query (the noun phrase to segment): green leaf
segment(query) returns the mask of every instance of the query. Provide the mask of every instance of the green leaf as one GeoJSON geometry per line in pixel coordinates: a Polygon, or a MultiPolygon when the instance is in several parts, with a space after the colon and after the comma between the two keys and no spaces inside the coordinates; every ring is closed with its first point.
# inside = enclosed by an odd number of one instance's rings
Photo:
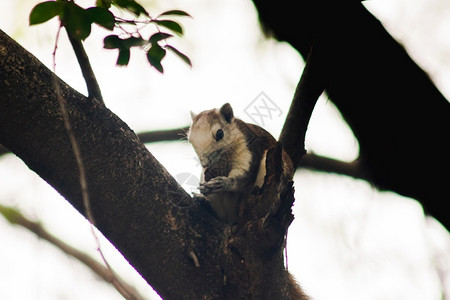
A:
{"type": "Polygon", "coordinates": [[[120,48],[118,58],[116,64],[120,66],[124,66],[128,65],[130,58],[130,52],[129,48],[120,48]]]}
{"type": "Polygon", "coordinates": [[[18,210],[14,208],[1,205],[0,206],[0,213],[9,223],[13,224],[17,224],[20,219],[22,216],[19,210],[18,210]]]}
{"type": "Polygon", "coordinates": [[[164,39],[166,39],[172,37],[173,37],[173,35],[166,33],[162,32],[158,32],[154,34],[149,38],[149,42],[153,44],[154,43],[156,43],[164,39]]]}
{"type": "Polygon", "coordinates": [[[121,48],[122,44],[122,40],[116,35],[109,35],[104,38],[104,48],[107,49],[112,49],[121,48]]]}
{"type": "Polygon", "coordinates": [[[115,25],[115,18],[114,16],[108,9],[100,7],[93,7],[86,9],[86,12],[92,22],[97,24],[109,30],[113,30],[115,25]]]}
{"type": "Polygon", "coordinates": [[[180,16],[185,16],[190,17],[192,16],[187,13],[183,11],[179,10],[169,10],[171,11],[167,11],[160,14],[157,18],[161,17],[159,16],[175,15],[180,16]]]}
{"type": "Polygon", "coordinates": [[[110,35],[104,38],[104,48],[107,49],[117,49],[115,48],[124,49],[128,49],[135,46],[142,46],[148,43],[147,42],[147,41],[139,37],[131,37],[126,39],[122,39],[120,38],[116,35],[110,35]]]}
{"type": "Polygon", "coordinates": [[[147,58],[150,64],[154,67],[160,72],[163,73],[164,71],[161,62],[164,57],[165,57],[166,53],[166,51],[157,44],[152,44],[152,46],[147,53],[147,58]]]}
{"type": "Polygon", "coordinates": [[[153,20],[153,22],[154,22],[160,26],[162,26],[171,30],[180,36],[183,35],[183,30],[181,26],[177,22],[170,20],[153,20]]]}
{"type": "Polygon", "coordinates": [[[190,59],[189,58],[189,57],[182,53],[178,50],[172,46],[168,45],[167,45],[164,47],[170,50],[174,53],[180,58],[187,64],[191,67],[192,67],[192,64],[190,59]]]}
{"type": "Polygon", "coordinates": [[[142,46],[148,43],[147,42],[147,41],[139,37],[129,37],[131,38],[123,39],[122,42],[122,47],[127,48],[133,47],[136,46],[142,46]]]}
{"type": "Polygon", "coordinates": [[[63,16],[60,16],[61,20],[63,26],[65,26],[69,34],[73,37],[81,40],[85,40],[90,34],[91,30],[91,20],[86,10],[77,5],[73,2],[66,2],[64,6],[63,16]]]}
{"type": "Polygon", "coordinates": [[[98,7],[102,7],[108,9],[111,7],[112,0],[96,0],[96,6],[98,7]]]}
{"type": "Polygon", "coordinates": [[[60,2],[52,1],[46,1],[48,2],[43,2],[36,5],[32,10],[29,17],[29,24],[32,25],[40,24],[45,22],[49,20],[58,15],[62,14],[63,8],[64,3],[60,2]]]}
{"type": "Polygon", "coordinates": [[[143,8],[140,4],[133,0],[113,0],[113,4],[134,14],[137,16],[141,15],[139,14],[144,14],[145,16],[149,16],[148,12],[143,8]]]}

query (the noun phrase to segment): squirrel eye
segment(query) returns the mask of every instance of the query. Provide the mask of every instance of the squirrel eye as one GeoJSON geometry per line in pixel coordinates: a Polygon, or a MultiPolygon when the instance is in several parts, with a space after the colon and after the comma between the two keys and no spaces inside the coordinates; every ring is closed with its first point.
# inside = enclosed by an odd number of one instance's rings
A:
{"type": "Polygon", "coordinates": [[[215,140],[217,141],[221,140],[224,136],[224,133],[222,129],[218,129],[215,136],[215,140]]]}

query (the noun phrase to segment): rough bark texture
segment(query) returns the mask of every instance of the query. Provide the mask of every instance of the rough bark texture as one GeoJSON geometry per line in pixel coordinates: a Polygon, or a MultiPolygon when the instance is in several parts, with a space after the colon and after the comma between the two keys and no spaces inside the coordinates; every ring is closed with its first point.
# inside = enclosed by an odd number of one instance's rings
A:
{"type": "Polygon", "coordinates": [[[360,148],[359,166],[364,169],[372,182],[381,189],[388,189],[419,200],[427,211],[450,229],[450,218],[446,209],[450,196],[447,184],[450,165],[450,144],[448,140],[450,133],[450,104],[436,88],[423,70],[414,63],[403,48],[391,37],[378,20],[374,17],[357,1],[276,1],[254,0],[263,26],[278,39],[289,42],[306,59],[314,39],[328,45],[327,74],[329,80],[325,90],[330,98],[338,108],[358,139],[360,148]]]}
{"type": "MultiPolygon", "coordinates": [[[[255,298],[290,299],[297,291],[283,265],[282,251],[285,232],[292,219],[290,209],[293,199],[291,186],[286,186],[281,199],[279,190],[274,191],[270,188],[275,182],[268,177],[269,187],[262,193],[254,197],[264,197],[269,212],[262,217],[248,214],[247,222],[227,227],[209,214],[206,203],[193,201],[149,152],[130,128],[100,102],[83,96],[58,79],[33,56],[0,31],[0,142],[15,154],[66,198],[80,213],[85,214],[80,192],[79,175],[61,115],[54,84],[58,84],[70,118],[74,133],[79,144],[86,171],[92,212],[98,228],[164,299],[192,299],[255,298]]],[[[274,166],[274,173],[279,174],[274,166]]]]}
{"type": "Polygon", "coordinates": [[[277,147],[268,151],[266,162],[267,173],[262,189],[255,188],[248,200],[240,205],[239,223],[235,225],[230,225],[225,228],[222,249],[225,255],[223,263],[224,269],[224,283],[226,299],[296,299],[303,300],[307,299],[300,288],[285,269],[283,252],[287,230],[293,219],[291,208],[294,202],[293,182],[281,182],[282,170],[282,158],[281,143],[277,147]]]}
{"type": "Polygon", "coordinates": [[[280,135],[279,140],[283,145],[286,152],[290,157],[294,166],[298,166],[303,157],[306,152],[305,147],[305,137],[310,118],[316,103],[321,94],[322,94],[327,83],[326,70],[327,63],[326,62],[327,57],[326,52],[327,46],[320,41],[315,41],[311,47],[305,66],[295,92],[287,117],[280,135]]]}
{"type": "MultiPolygon", "coordinates": [[[[58,80],[77,140],[80,145],[86,170],[92,209],[97,227],[122,253],[149,283],[157,289],[161,296],[169,298],[196,297],[204,293],[207,285],[209,295],[220,295],[221,270],[213,260],[200,258],[201,264],[198,270],[187,254],[192,244],[201,245],[201,253],[214,258],[219,240],[212,230],[200,229],[203,243],[198,241],[195,225],[200,226],[198,222],[191,222],[191,210],[185,209],[193,204],[191,199],[148,151],[129,127],[100,103],[86,98],[58,80]]],[[[79,211],[84,214],[84,209],[81,199],[78,172],[64,127],[55,93],[53,74],[35,58],[3,33],[0,33],[0,142],[22,159],[25,163],[58,191],[79,211]]]]}

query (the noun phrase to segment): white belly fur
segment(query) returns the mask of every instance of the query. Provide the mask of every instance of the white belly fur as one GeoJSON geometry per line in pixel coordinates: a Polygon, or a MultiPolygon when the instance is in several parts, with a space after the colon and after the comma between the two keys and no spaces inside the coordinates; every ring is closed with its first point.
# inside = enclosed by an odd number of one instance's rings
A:
{"type": "Polygon", "coordinates": [[[261,188],[264,182],[264,180],[266,173],[266,155],[268,150],[266,150],[263,155],[261,160],[260,165],[255,182],[254,186],[261,188]]]}

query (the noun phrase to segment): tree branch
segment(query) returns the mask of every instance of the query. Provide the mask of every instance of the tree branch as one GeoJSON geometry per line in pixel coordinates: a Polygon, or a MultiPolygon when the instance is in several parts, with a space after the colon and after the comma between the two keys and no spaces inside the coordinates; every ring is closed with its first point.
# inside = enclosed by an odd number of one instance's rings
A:
{"type": "MultiPolygon", "coordinates": [[[[107,275],[115,288],[123,295],[128,295],[125,298],[129,299],[133,293],[127,290],[126,286],[122,285],[121,280],[117,279],[115,273],[106,258],[101,248],[100,242],[95,230],[95,220],[93,216],[90,200],[89,190],[86,171],[82,157],[82,155],[78,140],[75,136],[64,99],[62,97],[60,88],[56,74],[56,55],[58,39],[60,31],[58,31],[57,39],[56,40],[53,55],[53,85],[55,89],[56,97],[59,104],[61,116],[62,114],[65,129],[70,141],[72,151],[75,159],[79,174],[79,180],[81,192],[81,196],[86,216],[86,217],[90,223],[91,232],[97,245],[97,249],[106,267],[107,275]]],[[[96,101],[102,100],[94,97],[96,101]]],[[[80,46],[82,47],[81,41],[77,40],[80,42],[80,46]]],[[[59,30],[61,30],[61,25],[59,30]]],[[[87,61],[88,65],[89,61],[87,61]]]]}
{"type": "Polygon", "coordinates": [[[325,57],[323,54],[323,45],[316,41],[311,48],[306,61],[306,64],[297,87],[279,139],[285,150],[292,160],[294,167],[297,167],[301,159],[306,152],[304,147],[305,143],[305,137],[308,124],[313,110],[318,98],[324,90],[326,84],[325,57]]]}
{"type": "Polygon", "coordinates": [[[322,156],[317,155],[312,153],[308,153],[303,156],[298,167],[300,169],[305,168],[323,172],[332,173],[349,176],[358,179],[362,179],[371,182],[371,178],[364,168],[364,166],[361,166],[358,159],[352,162],[346,162],[322,156]]]}
{"type": "Polygon", "coordinates": [[[255,188],[249,197],[241,201],[239,211],[239,223],[225,227],[225,237],[222,245],[225,256],[224,270],[225,286],[225,299],[291,299],[304,300],[309,299],[294,281],[284,265],[283,252],[287,230],[294,218],[292,214],[292,206],[294,202],[293,181],[283,181],[282,176],[283,171],[282,150],[281,144],[277,143],[276,147],[268,150],[266,158],[266,175],[261,189],[255,188]]]}
{"type": "MultiPolygon", "coordinates": [[[[89,193],[92,211],[97,227],[162,297],[196,299],[200,295],[207,295],[211,298],[218,298],[222,290],[222,273],[216,251],[222,236],[212,224],[215,219],[200,208],[150,153],[129,127],[101,103],[82,96],[59,79],[57,81],[71,121],[72,128],[80,147],[90,188],[89,193]],[[199,259],[200,268],[196,267],[189,255],[193,251],[199,259]]],[[[0,30],[0,142],[20,158],[33,170],[57,190],[82,214],[86,214],[82,201],[77,167],[63,122],[53,84],[53,73],[34,57],[0,30]]]]}
{"type": "MultiPolygon", "coordinates": [[[[181,128],[172,129],[164,130],[160,130],[144,132],[136,134],[143,144],[150,143],[158,142],[173,141],[177,141],[186,139],[186,133],[189,127],[183,127],[181,128]]],[[[12,153],[7,148],[0,144],[0,156],[5,154],[12,153]]]]}
{"type": "Polygon", "coordinates": [[[68,37],[74,51],[80,67],[87,87],[89,98],[95,98],[104,104],[103,96],[102,98],[101,90],[97,81],[89,60],[81,40],[75,38],[71,36],[67,30],[66,30],[68,37]]]}
{"type": "MultiPolygon", "coordinates": [[[[301,160],[297,168],[300,169],[305,169],[303,168],[330,173],[334,173],[349,176],[358,179],[366,180],[370,182],[372,179],[368,173],[360,163],[358,159],[352,162],[346,162],[322,156],[312,153],[306,153],[301,160]]],[[[137,135],[143,144],[156,142],[175,141],[183,140],[185,133],[188,129],[188,127],[183,127],[181,128],[165,130],[144,132],[137,135]]],[[[4,154],[11,153],[8,149],[0,145],[0,156],[4,154]]]]}
{"type": "Polygon", "coordinates": [[[328,55],[334,56],[327,61],[328,77],[326,91],[330,99],[337,107],[358,141],[360,148],[359,162],[370,175],[374,184],[381,189],[393,191],[405,196],[415,198],[422,203],[426,212],[434,216],[449,229],[450,219],[446,209],[450,196],[447,177],[441,175],[446,173],[450,164],[450,144],[446,138],[450,131],[450,104],[435,86],[429,77],[408,55],[404,48],[391,36],[377,19],[358,1],[276,1],[253,0],[264,28],[278,39],[290,43],[304,58],[308,57],[313,39],[321,39],[327,43],[328,55]]]}
{"type": "MultiPolygon", "coordinates": [[[[285,231],[292,218],[290,211],[293,199],[292,185],[280,183],[281,163],[281,146],[273,151],[273,164],[267,161],[266,192],[256,195],[263,201],[257,201],[257,205],[263,204],[257,215],[240,224],[228,226],[215,218],[201,201],[194,201],[151,154],[130,128],[101,103],[84,97],[58,79],[57,83],[69,117],[74,135],[78,141],[90,188],[89,193],[91,208],[97,227],[143,277],[164,299],[219,299],[225,297],[235,299],[234,295],[246,295],[250,298],[267,295],[274,299],[287,299],[294,290],[301,296],[301,291],[297,290],[283,264],[282,250],[285,231]]],[[[0,142],[22,159],[25,163],[58,191],[82,214],[87,215],[81,196],[77,166],[66,131],[53,84],[54,75],[31,55],[0,31],[0,78],[8,78],[0,81],[0,142]]]]}
{"type": "MultiPolygon", "coordinates": [[[[303,168],[330,173],[334,173],[349,176],[358,179],[366,180],[370,182],[372,179],[368,173],[360,163],[358,159],[352,162],[346,162],[322,156],[312,153],[306,153],[301,160],[297,168],[300,169],[305,169],[303,168]]],[[[165,130],[144,132],[137,135],[143,144],[156,142],[175,141],[183,140],[185,134],[189,127],[183,127],[181,128],[165,130]]],[[[0,145],[0,156],[4,154],[11,153],[8,149],[0,145]]]]}
{"type": "Polygon", "coordinates": [[[113,285],[125,299],[143,300],[147,299],[140,294],[135,288],[116,276],[111,276],[111,273],[109,269],[87,254],[71,246],[52,235],[38,222],[32,221],[25,217],[16,209],[6,206],[0,205],[0,214],[7,219],[7,221],[13,225],[17,225],[26,228],[40,238],[48,242],[59,249],[66,254],[74,258],[83,264],[105,281],[113,285]]]}
{"type": "Polygon", "coordinates": [[[186,139],[186,132],[188,131],[189,127],[185,127],[174,129],[163,130],[144,132],[138,134],[139,139],[144,143],[148,143],[168,141],[177,141],[181,140],[186,139]]]}

